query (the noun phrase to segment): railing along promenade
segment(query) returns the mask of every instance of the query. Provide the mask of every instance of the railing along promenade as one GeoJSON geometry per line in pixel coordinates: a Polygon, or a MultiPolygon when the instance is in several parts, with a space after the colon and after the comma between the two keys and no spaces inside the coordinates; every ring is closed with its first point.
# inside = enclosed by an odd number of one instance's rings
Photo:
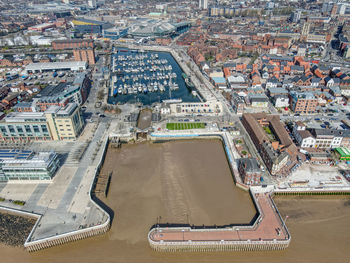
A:
{"type": "Polygon", "coordinates": [[[196,229],[191,227],[157,227],[152,229],[148,235],[148,240],[150,245],[154,250],[164,252],[189,251],[231,251],[268,250],[278,250],[287,248],[291,239],[290,235],[271,198],[270,193],[255,193],[251,192],[252,198],[257,208],[259,215],[252,226],[237,226],[233,225],[229,227],[200,229],[196,229]]]}

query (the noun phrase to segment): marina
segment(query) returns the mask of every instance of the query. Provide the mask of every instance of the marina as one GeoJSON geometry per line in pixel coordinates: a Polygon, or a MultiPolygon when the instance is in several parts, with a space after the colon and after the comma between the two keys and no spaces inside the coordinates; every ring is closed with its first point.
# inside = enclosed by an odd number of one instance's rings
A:
{"type": "Polygon", "coordinates": [[[109,91],[108,103],[113,104],[134,103],[140,103],[144,105],[150,105],[154,103],[167,102],[195,102],[200,101],[199,96],[195,89],[195,87],[190,78],[182,70],[170,53],[164,52],[158,52],[139,50],[132,50],[124,48],[116,48],[111,58],[111,83],[109,91]]]}

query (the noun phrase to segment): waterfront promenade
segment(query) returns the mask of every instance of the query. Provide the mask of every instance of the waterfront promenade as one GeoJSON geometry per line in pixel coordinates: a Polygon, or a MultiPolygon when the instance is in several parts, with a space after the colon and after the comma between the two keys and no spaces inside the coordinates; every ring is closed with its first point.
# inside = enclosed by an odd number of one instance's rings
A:
{"type": "Polygon", "coordinates": [[[151,247],[158,251],[200,251],[233,250],[268,250],[283,249],[289,246],[291,238],[289,233],[281,217],[272,200],[269,192],[264,192],[264,189],[256,187],[251,193],[259,214],[253,225],[234,225],[227,227],[208,228],[208,229],[203,228],[197,229],[193,227],[179,227],[173,228],[169,227],[156,227],[149,232],[148,238],[151,247]]]}
{"type": "MultiPolygon", "coordinates": [[[[97,128],[95,133],[87,149],[79,163],[75,164],[66,163],[62,166],[50,184],[34,186],[34,190],[29,194],[24,206],[19,208],[12,204],[7,203],[2,208],[3,210],[15,213],[25,212],[29,216],[33,215],[37,219],[36,223],[23,246],[29,251],[33,251],[76,240],[97,234],[104,233],[109,229],[110,221],[110,215],[91,199],[91,189],[96,176],[102,163],[108,140],[108,128],[105,123],[101,123],[97,128]]],[[[10,187],[18,185],[9,185],[4,188],[10,187]]]]}

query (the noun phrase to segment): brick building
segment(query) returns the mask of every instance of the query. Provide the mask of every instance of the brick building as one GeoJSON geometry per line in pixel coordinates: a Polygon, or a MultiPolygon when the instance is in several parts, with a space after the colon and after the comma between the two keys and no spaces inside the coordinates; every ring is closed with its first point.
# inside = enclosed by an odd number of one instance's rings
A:
{"type": "Polygon", "coordinates": [[[72,40],[66,39],[68,40],[57,40],[52,42],[52,48],[55,50],[71,49],[88,48],[92,48],[94,47],[93,40],[89,39],[76,39],[72,40]]]}
{"type": "Polygon", "coordinates": [[[94,51],[91,47],[90,49],[74,49],[73,52],[74,57],[75,61],[84,61],[88,63],[90,65],[94,65],[95,63],[95,56],[94,51]]]}
{"type": "Polygon", "coordinates": [[[290,92],[289,97],[290,95],[290,102],[291,108],[295,113],[302,114],[309,114],[316,113],[316,108],[318,104],[318,101],[312,93],[308,92],[298,93],[300,92],[290,92]]]}
{"type": "Polygon", "coordinates": [[[242,178],[243,183],[247,185],[258,185],[260,182],[261,172],[259,168],[259,166],[256,160],[257,159],[247,158],[243,158],[239,160],[239,165],[238,169],[240,174],[242,178]]]}

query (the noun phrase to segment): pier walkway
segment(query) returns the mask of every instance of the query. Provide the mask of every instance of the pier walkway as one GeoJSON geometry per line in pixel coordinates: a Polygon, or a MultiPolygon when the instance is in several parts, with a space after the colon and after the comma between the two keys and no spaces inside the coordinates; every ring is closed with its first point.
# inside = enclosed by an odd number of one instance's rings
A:
{"type": "Polygon", "coordinates": [[[261,189],[257,188],[251,192],[251,193],[259,214],[257,220],[250,226],[233,225],[229,227],[222,227],[203,229],[197,229],[190,227],[180,227],[172,228],[158,227],[151,230],[148,236],[150,246],[157,251],[204,251],[227,250],[266,250],[283,249],[288,246],[291,238],[289,233],[272,200],[269,192],[261,192],[261,189]]]}

